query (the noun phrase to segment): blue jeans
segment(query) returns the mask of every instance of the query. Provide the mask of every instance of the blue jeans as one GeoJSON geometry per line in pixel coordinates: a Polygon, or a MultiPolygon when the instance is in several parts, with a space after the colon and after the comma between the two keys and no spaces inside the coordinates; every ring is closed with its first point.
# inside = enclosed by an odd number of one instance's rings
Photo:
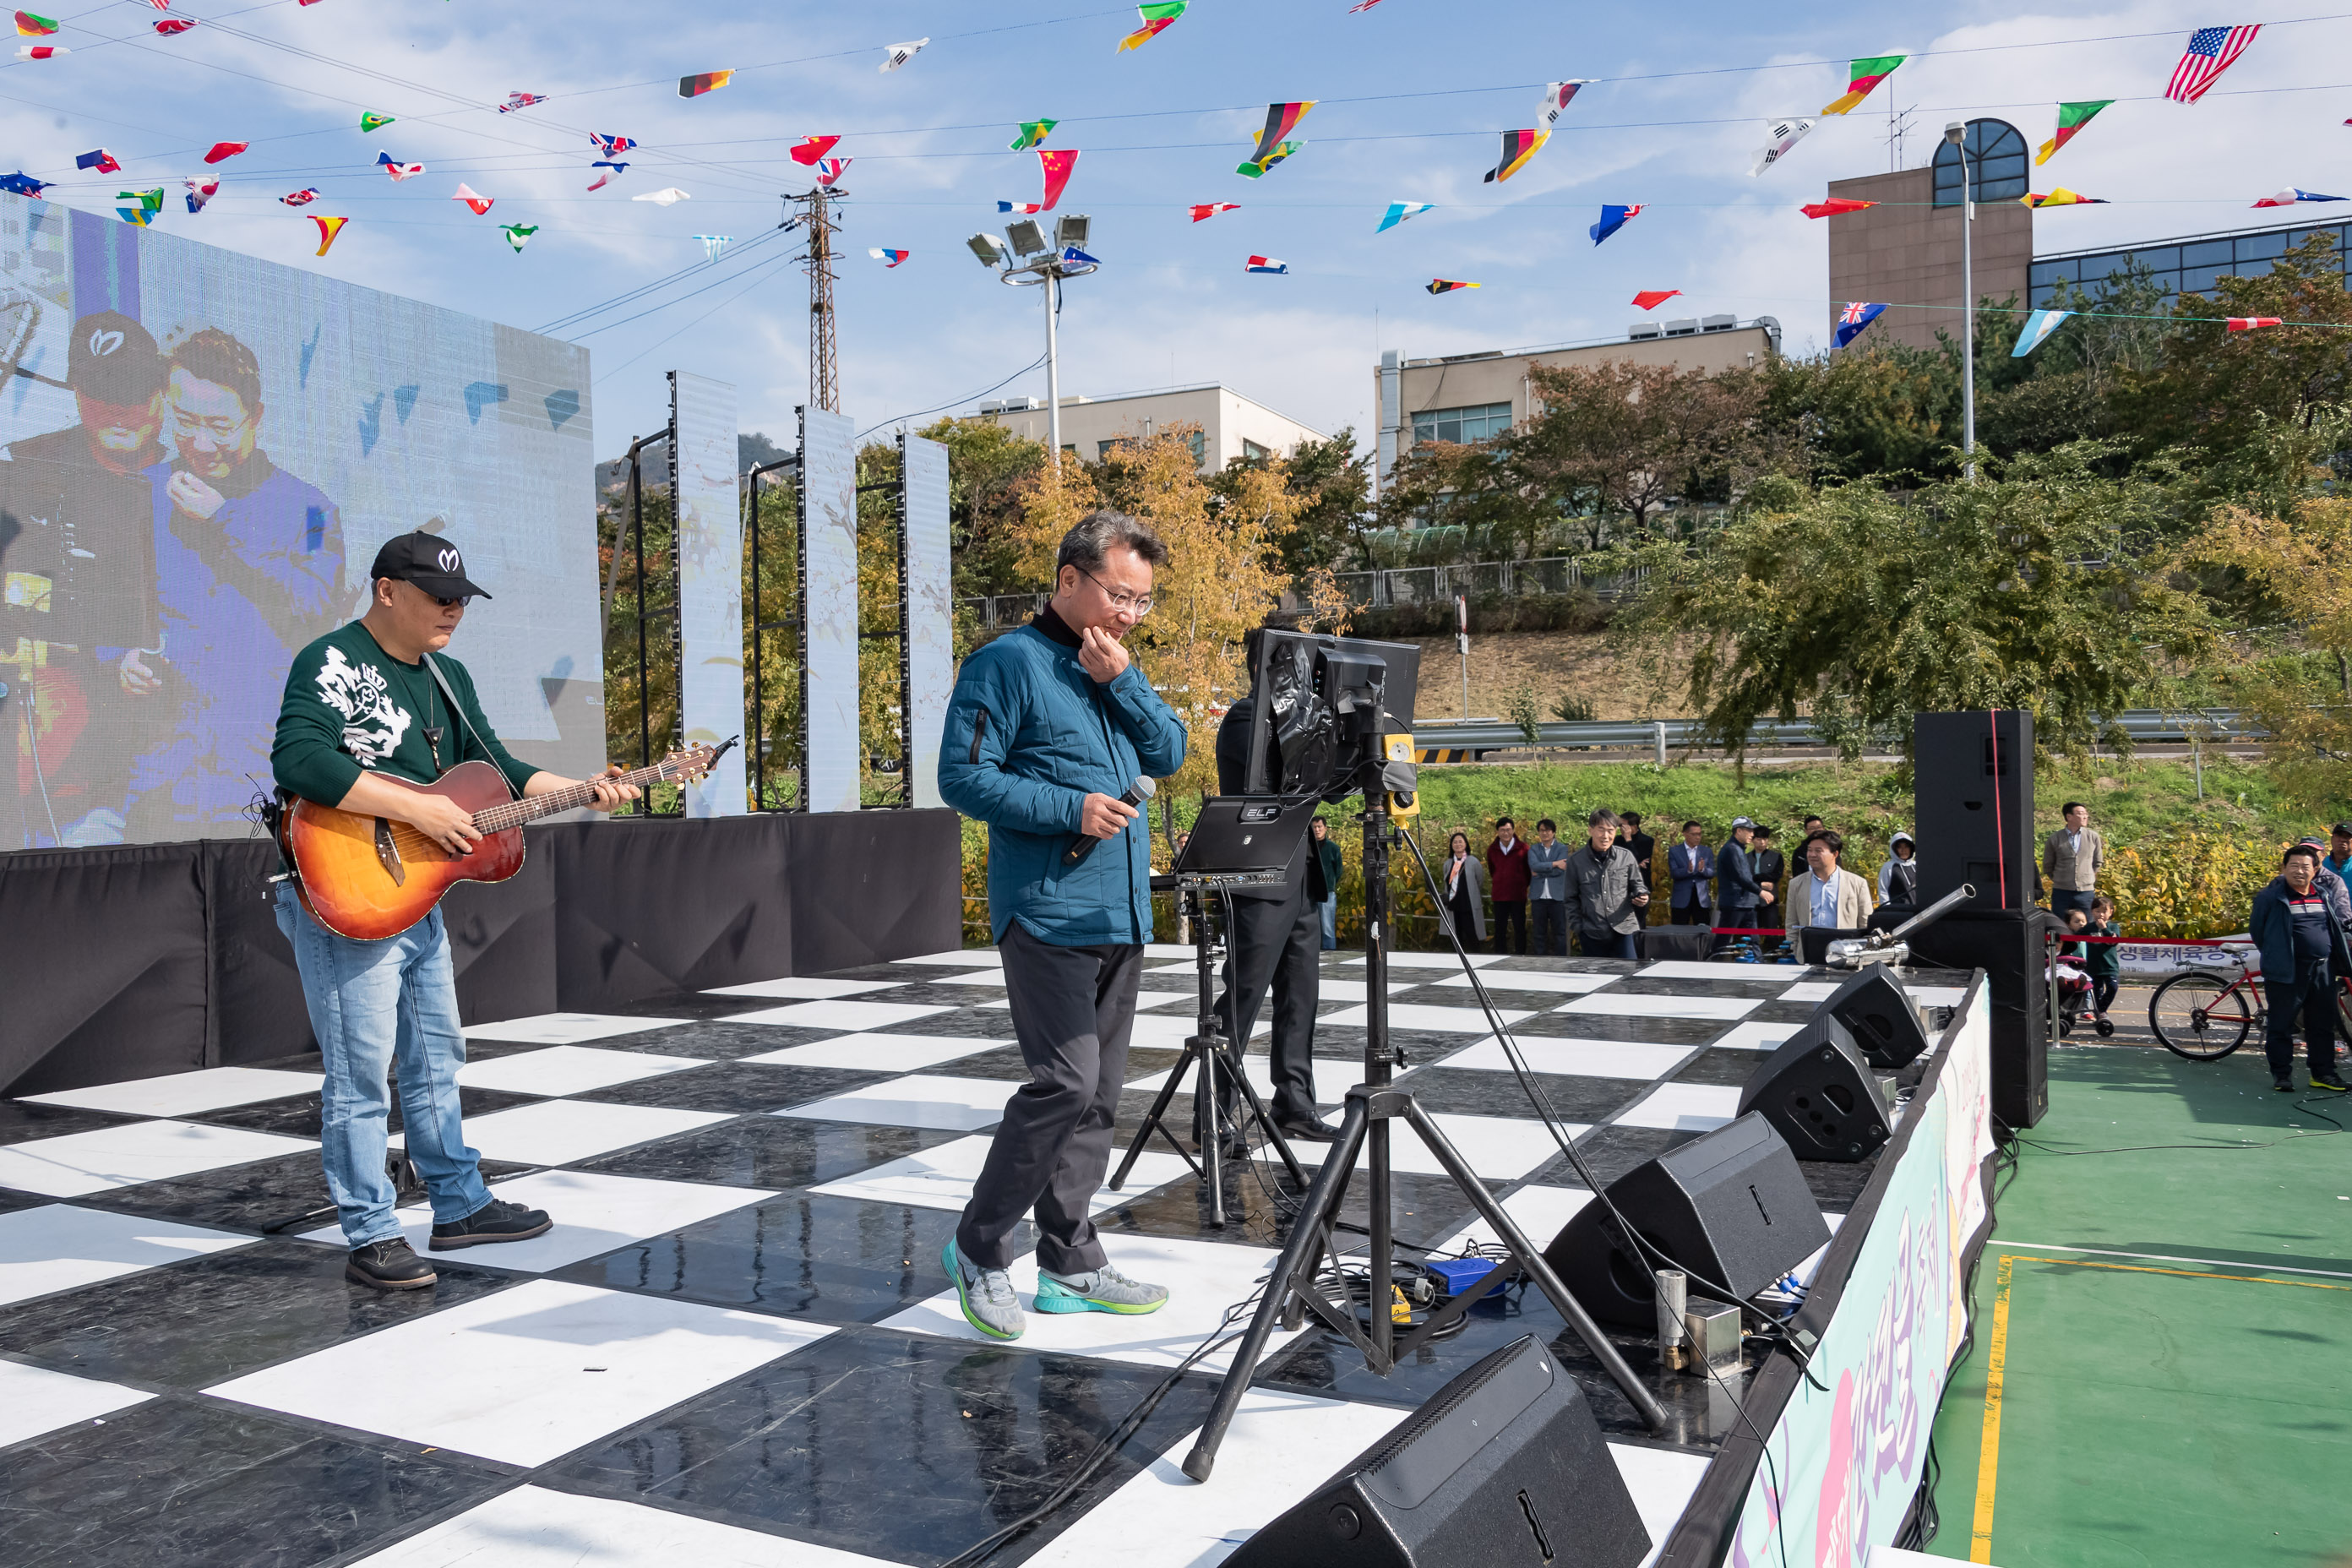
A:
{"type": "Polygon", "coordinates": [[[1635,933],[1627,932],[1580,931],[1579,944],[1583,956],[1595,959],[1611,959],[1633,962],[1637,961],[1637,945],[1635,933]]]}
{"type": "Polygon", "coordinates": [[[293,948],[323,1066],[321,1160],[346,1240],[354,1248],[400,1235],[395,1189],[385,1170],[391,1071],[396,1061],[406,1152],[426,1184],[436,1222],[464,1219],[489,1203],[476,1152],[465,1143],[456,1074],[465,1058],[449,948],[438,909],[399,935],[379,942],[360,942],[331,932],[314,921],[288,885],[280,884],[275,895],[277,924],[293,948]]]}
{"type": "Polygon", "coordinates": [[[1339,945],[1336,933],[1336,894],[1323,901],[1319,907],[1321,926],[1321,951],[1336,951],[1339,945]]]}

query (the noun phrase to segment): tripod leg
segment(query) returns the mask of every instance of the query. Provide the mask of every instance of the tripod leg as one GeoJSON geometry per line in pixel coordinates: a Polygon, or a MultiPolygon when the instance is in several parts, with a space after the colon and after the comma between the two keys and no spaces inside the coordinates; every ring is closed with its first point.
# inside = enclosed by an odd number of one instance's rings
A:
{"type": "Polygon", "coordinates": [[[1595,1356],[1654,1433],[1664,1429],[1666,1415],[1651,1390],[1639,1380],[1616,1348],[1571,1294],[1504,1209],[1415,1100],[1407,1099],[1404,1115],[1418,1135],[1526,1270],[1595,1356]]]}
{"type": "Polygon", "coordinates": [[[1195,1121],[1205,1132],[1202,1149],[1202,1162],[1206,1173],[1210,1224],[1213,1228],[1223,1229],[1226,1222],[1223,1200],[1223,1173],[1224,1119],[1216,1093],[1216,1079],[1223,1052],[1213,1045],[1202,1049],[1196,1094],[1204,1098],[1196,1100],[1196,1111],[1195,1121]]]}
{"type": "Polygon", "coordinates": [[[1213,1469],[1216,1455],[1276,1324],[1293,1289],[1312,1289],[1312,1274],[1301,1276],[1317,1249],[1321,1230],[1338,1211],[1356,1160],[1363,1145],[1369,1122],[1368,1107],[1361,1098],[1349,1099],[1338,1140],[1330,1149],[1267,1284],[1247,1331],[1225,1374],[1207,1420],[1181,1468],[1192,1480],[1205,1482],[1213,1469]]]}
{"type": "MultiPolygon", "coordinates": [[[[1176,1140],[1165,1131],[1164,1114],[1180,1085],[1184,1065],[1181,1061],[1172,1067],[1147,1116],[1139,1126],[1132,1141],[1108,1184],[1108,1191],[1120,1191],[1154,1130],[1158,1130],[1174,1144],[1176,1140]]],[[[1177,1152],[1191,1163],[1191,1157],[1179,1145],[1177,1152]]]]}

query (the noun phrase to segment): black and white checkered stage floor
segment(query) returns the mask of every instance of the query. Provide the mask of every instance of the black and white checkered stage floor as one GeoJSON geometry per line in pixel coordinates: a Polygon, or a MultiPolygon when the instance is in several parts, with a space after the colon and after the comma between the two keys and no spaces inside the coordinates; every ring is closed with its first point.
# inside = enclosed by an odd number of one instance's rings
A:
{"type": "MultiPolygon", "coordinates": [[[[499,1194],[551,1210],[557,1226],[536,1241],[448,1255],[435,1290],[388,1296],[346,1283],[332,1224],[285,1224],[322,1205],[316,1058],[194,1072],[0,1104],[0,1561],[11,1564],[936,1564],[1029,1510],[1262,1277],[1278,1243],[1274,1167],[1227,1166],[1228,1228],[1210,1228],[1195,1181],[1164,1147],[1146,1153],[1125,1194],[1100,1194],[1101,1227],[1115,1263],[1174,1292],[1157,1316],[1034,1316],[1018,1344],[984,1343],[962,1323],[937,1261],[1021,1067],[993,952],[975,951],[676,998],[625,1016],[556,1015],[475,1027],[461,1078],[468,1133],[499,1194]]],[[[1539,1294],[1516,1292],[1385,1380],[1318,1333],[1278,1340],[1205,1488],[1176,1470],[1214,1388],[1192,1373],[1076,1500],[997,1562],[1208,1564],[1374,1441],[1464,1365],[1523,1331],[1541,1333],[1591,1391],[1631,1490],[1660,1539],[1736,1414],[1703,1383],[1661,1372],[1642,1341],[1622,1342],[1677,1422],[1664,1441],[1649,1436],[1539,1294]]],[[[1481,959],[1482,972],[1557,1110],[1603,1180],[1727,1118],[1759,1055],[1803,1022],[1829,981],[1791,968],[1481,959]]],[[[1531,1235],[1546,1239],[1583,1201],[1449,957],[1400,957],[1390,1015],[1426,1105],[1531,1235]]],[[[1192,1021],[1191,950],[1151,948],[1121,1120],[1125,1144],[1192,1021]]],[[[1469,1208],[1409,1136],[1398,1139],[1400,1239],[1452,1252],[1479,1236],[1469,1208]]],[[[1317,1050],[1318,1098],[1335,1104],[1361,1073],[1363,961],[1328,954],[1317,1050]]],[[[1826,1209],[1843,1210],[1865,1168],[1808,1166],[1826,1209]]]]}

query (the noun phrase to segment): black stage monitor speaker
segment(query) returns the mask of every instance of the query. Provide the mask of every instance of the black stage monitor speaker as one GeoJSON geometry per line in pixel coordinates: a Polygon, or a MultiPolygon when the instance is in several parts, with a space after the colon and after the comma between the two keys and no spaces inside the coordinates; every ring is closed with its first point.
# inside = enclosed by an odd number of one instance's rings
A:
{"type": "MultiPolygon", "coordinates": [[[[1746,1115],[1653,1159],[1610,1184],[1606,1195],[1652,1248],[1688,1273],[1691,1294],[1713,1298],[1720,1289],[1740,1301],[1772,1285],[1829,1240],[1831,1234],[1788,1143],[1761,1115],[1746,1115]]],[[[1606,1205],[1590,1202],[1562,1228],[1544,1254],[1554,1271],[1596,1318],[1630,1328],[1654,1329],[1653,1264],[1613,1240],[1606,1205]]]]}
{"type": "Polygon", "coordinates": [[[1892,1116],[1877,1083],[1844,1026],[1824,1007],[1797,1034],[1790,1037],[1758,1068],[1742,1089],[1738,1109],[1743,1116],[1755,1111],[1769,1121],[1799,1158],[1832,1163],[1855,1163],[1876,1152],[1890,1137],[1892,1116]]]}
{"type": "MultiPolygon", "coordinates": [[[[1642,928],[1635,932],[1637,957],[1643,963],[1667,961],[1705,962],[1709,958],[1717,941],[1712,928],[1706,926],[1661,926],[1642,928]]],[[[1737,972],[1727,970],[1727,977],[1739,978],[1737,972]]]]}
{"type": "Polygon", "coordinates": [[[1931,1042],[1908,995],[1883,964],[1871,963],[1843,982],[1816,1010],[1834,1017],[1846,1030],[1872,1067],[1900,1069],[1929,1049],[1931,1042]]]}
{"type": "Polygon", "coordinates": [[[1990,1092],[1992,1115],[2010,1129],[2027,1130],[2041,1121],[2048,1108],[2047,1055],[2049,1026],[2043,931],[2056,928],[2047,910],[2035,910],[2022,913],[1977,914],[1957,910],[1908,939],[1917,962],[1965,972],[1981,968],[1987,972],[1990,1037],[1990,1092]]]}
{"type": "Polygon", "coordinates": [[[1967,882],[1978,890],[1962,910],[2019,910],[2031,907],[2038,882],[2033,825],[2033,732],[2031,714],[2021,710],[1915,714],[1915,806],[1919,872],[1918,900],[1922,908],[1967,882]]]}
{"type": "Polygon", "coordinates": [[[1429,1402],[1308,1498],[1258,1531],[1226,1561],[1229,1568],[1634,1568],[1649,1552],[1649,1537],[1580,1386],[1530,1334],[1483,1358],[1447,1384],[1429,1402]]]}

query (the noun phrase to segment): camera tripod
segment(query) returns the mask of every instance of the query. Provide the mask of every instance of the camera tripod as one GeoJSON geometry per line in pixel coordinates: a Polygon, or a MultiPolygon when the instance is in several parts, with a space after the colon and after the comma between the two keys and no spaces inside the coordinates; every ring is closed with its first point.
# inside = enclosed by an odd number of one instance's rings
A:
{"type": "MultiPolygon", "coordinates": [[[[1205,1186],[1212,1227],[1225,1227],[1222,1166],[1225,1116],[1217,1089],[1218,1073],[1229,1074],[1244,1100],[1235,1131],[1244,1139],[1253,1121],[1265,1131],[1268,1145],[1278,1153],[1294,1183],[1306,1185],[1304,1172],[1268,1114],[1240,1059],[1245,1044],[1228,1055],[1212,990],[1213,947],[1205,893],[1281,885],[1286,879],[1280,871],[1229,874],[1181,873],[1151,879],[1155,890],[1173,890],[1192,904],[1197,984],[1196,1026],[1107,1185],[1118,1193],[1154,1131],[1165,1139],[1205,1186]],[[1203,1131],[1198,1163],[1166,1125],[1165,1112],[1189,1071],[1197,1068],[1193,1122],[1203,1131]]],[[[1229,902],[1225,946],[1231,947],[1229,902]]]]}
{"type": "Polygon", "coordinates": [[[1390,849],[1402,837],[1393,825],[1380,761],[1362,764],[1367,987],[1365,1081],[1349,1090],[1339,1138],[1322,1164],[1199,1436],[1181,1465],[1187,1477],[1204,1482],[1276,1322],[1296,1330],[1308,1314],[1357,1346],[1370,1371],[1382,1376],[1509,1278],[1513,1263],[1528,1276],[1601,1364],[1653,1432],[1663,1429],[1667,1419],[1657,1400],[1420,1104],[1412,1089],[1393,1088],[1391,1071],[1399,1058],[1388,1040],[1387,950],[1391,934],[1390,849]],[[1400,1121],[1411,1129],[1512,1255],[1473,1289],[1453,1299],[1400,1338],[1391,1321],[1391,1123],[1400,1121]],[[1348,1184],[1360,1156],[1369,1174],[1370,1284],[1368,1318],[1360,1321],[1351,1302],[1331,1302],[1316,1286],[1323,1253],[1339,1257],[1331,1237],[1348,1184]]]}

